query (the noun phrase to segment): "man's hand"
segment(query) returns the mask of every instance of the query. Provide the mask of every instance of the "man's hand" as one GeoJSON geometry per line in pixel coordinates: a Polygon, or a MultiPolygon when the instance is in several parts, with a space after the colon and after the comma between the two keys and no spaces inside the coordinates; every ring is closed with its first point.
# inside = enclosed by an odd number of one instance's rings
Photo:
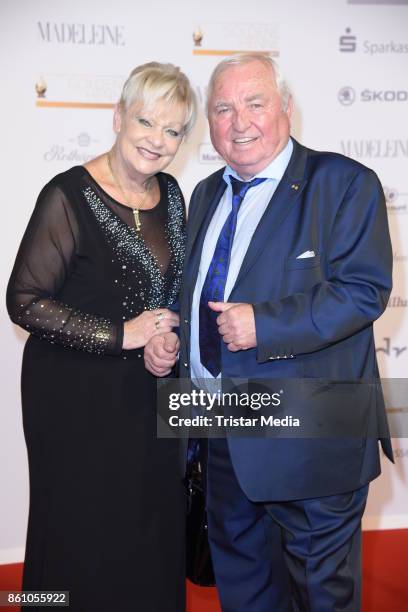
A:
{"type": "Polygon", "coordinates": [[[208,302],[209,306],[213,311],[222,313],[217,317],[218,330],[227,346],[228,350],[234,352],[256,347],[257,345],[255,322],[254,312],[251,304],[242,303],[208,302]]]}
{"type": "Polygon", "coordinates": [[[178,336],[173,331],[165,334],[153,336],[145,346],[144,354],[145,368],[155,376],[162,377],[168,375],[171,371],[172,367],[175,365],[180,344],[178,336]]]}

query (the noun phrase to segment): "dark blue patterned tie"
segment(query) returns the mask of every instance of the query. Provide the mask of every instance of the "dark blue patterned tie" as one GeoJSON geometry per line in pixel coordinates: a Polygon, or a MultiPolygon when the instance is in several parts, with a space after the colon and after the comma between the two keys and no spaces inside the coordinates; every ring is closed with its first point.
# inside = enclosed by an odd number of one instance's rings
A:
{"type": "Polygon", "coordinates": [[[249,182],[240,181],[230,176],[233,195],[232,200],[232,209],[219,235],[212,260],[211,260],[201,293],[199,311],[199,334],[200,356],[201,364],[216,378],[221,370],[221,341],[216,320],[220,313],[212,311],[208,306],[208,301],[224,301],[224,293],[230,261],[232,246],[236,227],[239,208],[249,188],[258,185],[267,179],[263,178],[256,178],[249,182]]]}

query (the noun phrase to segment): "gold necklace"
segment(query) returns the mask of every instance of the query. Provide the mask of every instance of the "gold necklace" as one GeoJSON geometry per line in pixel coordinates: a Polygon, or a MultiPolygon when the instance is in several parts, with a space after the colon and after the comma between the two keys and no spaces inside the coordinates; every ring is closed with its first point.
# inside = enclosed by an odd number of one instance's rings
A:
{"type": "Polygon", "coordinates": [[[128,207],[132,209],[136,231],[140,233],[141,227],[141,222],[139,214],[139,211],[142,210],[142,205],[143,205],[149,191],[149,189],[146,190],[139,204],[138,208],[133,207],[130,203],[119,180],[115,174],[113,170],[110,155],[110,153],[107,153],[107,161],[110,172],[115,185],[121,193],[125,202],[128,207]]]}

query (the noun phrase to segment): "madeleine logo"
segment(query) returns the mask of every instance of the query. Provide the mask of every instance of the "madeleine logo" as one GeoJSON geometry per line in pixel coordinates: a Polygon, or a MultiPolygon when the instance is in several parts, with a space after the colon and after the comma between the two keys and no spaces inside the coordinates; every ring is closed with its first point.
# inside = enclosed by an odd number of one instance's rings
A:
{"type": "Polygon", "coordinates": [[[47,43],[68,44],[91,45],[97,46],[102,45],[125,46],[124,33],[124,26],[118,25],[96,24],[75,23],[63,22],[39,21],[37,23],[40,40],[47,43]]]}
{"type": "Polygon", "coordinates": [[[395,158],[408,157],[408,139],[387,139],[383,140],[379,139],[349,139],[340,141],[340,150],[342,154],[357,159],[366,158],[370,159],[379,158],[395,158]]]}
{"type": "Polygon", "coordinates": [[[35,90],[37,94],[38,98],[45,98],[45,94],[47,89],[47,86],[43,77],[40,77],[35,84],[35,90]]]}

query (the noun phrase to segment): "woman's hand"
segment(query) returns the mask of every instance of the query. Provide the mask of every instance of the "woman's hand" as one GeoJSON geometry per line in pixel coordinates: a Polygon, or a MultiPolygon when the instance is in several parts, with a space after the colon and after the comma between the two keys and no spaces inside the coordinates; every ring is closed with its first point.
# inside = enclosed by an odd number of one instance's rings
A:
{"type": "Polygon", "coordinates": [[[161,335],[172,331],[173,328],[179,326],[179,318],[178,314],[164,308],[144,312],[140,315],[124,323],[124,335],[122,348],[125,350],[130,350],[144,347],[149,340],[154,336],[159,334],[161,335]]]}

